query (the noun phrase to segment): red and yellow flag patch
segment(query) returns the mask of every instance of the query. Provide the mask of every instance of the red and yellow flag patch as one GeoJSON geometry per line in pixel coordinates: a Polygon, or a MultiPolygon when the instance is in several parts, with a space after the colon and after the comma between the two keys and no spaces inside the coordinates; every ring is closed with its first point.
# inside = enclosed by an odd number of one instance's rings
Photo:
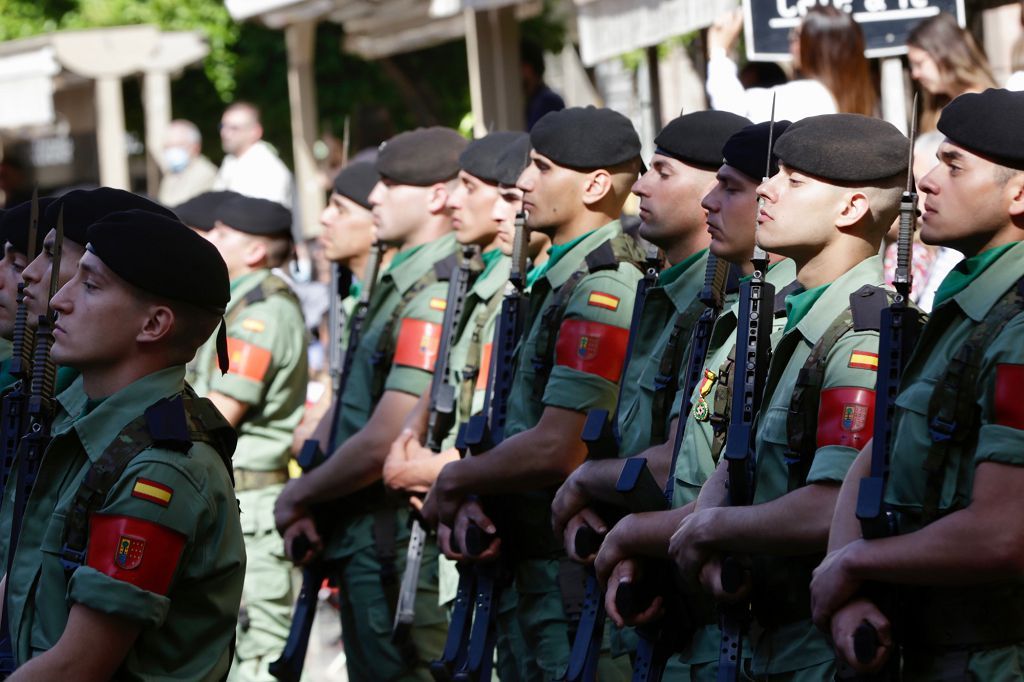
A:
{"type": "Polygon", "coordinates": [[[1016,429],[1024,429],[1024,402],[1020,397],[1020,388],[1024,383],[1024,365],[1003,363],[997,365],[994,401],[994,423],[1016,429]]]}
{"type": "Polygon", "coordinates": [[[239,339],[229,337],[227,341],[229,365],[228,373],[240,376],[258,382],[263,380],[270,366],[272,356],[270,351],[239,339]]]}
{"type": "Polygon", "coordinates": [[[613,382],[618,382],[624,362],[629,333],[627,329],[608,324],[576,319],[570,319],[562,323],[556,346],[556,364],[592,374],[613,382]]]}
{"type": "Polygon", "coordinates": [[[163,484],[140,477],[137,478],[133,487],[131,495],[134,497],[152,502],[164,507],[168,506],[173,496],[173,489],[163,484]]]}
{"type": "Polygon", "coordinates": [[[851,368],[864,369],[877,371],[878,367],[878,354],[860,350],[856,350],[852,352],[848,365],[851,368]]]}
{"type": "Polygon", "coordinates": [[[94,514],[90,519],[89,542],[86,560],[86,565],[104,574],[136,586],[143,590],[161,595],[167,594],[178,565],[185,542],[184,535],[160,524],[133,517],[94,514]]]}
{"type": "Polygon", "coordinates": [[[588,304],[592,306],[603,308],[613,311],[616,311],[620,303],[620,298],[604,292],[594,291],[589,295],[588,304]]]}
{"type": "Polygon", "coordinates": [[[429,302],[429,307],[434,310],[445,311],[447,306],[447,302],[446,299],[437,297],[432,297],[429,302]]]}
{"type": "Polygon", "coordinates": [[[260,320],[250,318],[242,321],[241,326],[244,329],[256,333],[262,333],[265,329],[265,323],[260,320]]]}
{"type": "Polygon", "coordinates": [[[407,318],[402,320],[394,358],[394,364],[432,371],[437,358],[442,329],[440,324],[433,323],[421,320],[407,318]]]}

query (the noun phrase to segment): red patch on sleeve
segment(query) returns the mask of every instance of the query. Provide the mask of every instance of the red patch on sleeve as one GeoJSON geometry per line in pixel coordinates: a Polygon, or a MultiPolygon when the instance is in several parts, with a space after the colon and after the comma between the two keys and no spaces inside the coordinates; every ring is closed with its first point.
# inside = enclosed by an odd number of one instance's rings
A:
{"type": "Polygon", "coordinates": [[[994,404],[994,423],[1000,425],[1018,429],[1024,429],[1024,398],[1020,392],[1024,386],[1024,365],[1003,363],[997,365],[994,404]]]}
{"type": "Polygon", "coordinates": [[[493,343],[488,343],[483,346],[481,353],[480,368],[475,386],[475,390],[485,390],[488,382],[493,349],[493,343]]]}
{"type": "Polygon", "coordinates": [[[272,356],[270,351],[238,339],[229,337],[227,343],[229,362],[228,373],[240,376],[258,382],[262,382],[269,368],[272,356]]]}
{"type": "Polygon", "coordinates": [[[818,448],[830,445],[838,445],[860,449],[872,439],[875,401],[875,391],[870,389],[844,387],[822,390],[820,398],[816,443],[818,448]]]}
{"type": "Polygon", "coordinates": [[[577,319],[565,320],[560,329],[556,349],[556,364],[599,376],[613,382],[619,381],[628,342],[629,330],[612,325],[577,319]]]}
{"type": "Polygon", "coordinates": [[[86,565],[102,573],[156,594],[166,595],[178,565],[185,542],[185,536],[157,523],[131,517],[94,514],[90,520],[90,529],[86,565]]]}
{"type": "Polygon", "coordinates": [[[437,357],[441,334],[441,325],[421,320],[407,318],[402,320],[394,360],[395,364],[421,369],[428,371],[433,371],[437,357]]]}

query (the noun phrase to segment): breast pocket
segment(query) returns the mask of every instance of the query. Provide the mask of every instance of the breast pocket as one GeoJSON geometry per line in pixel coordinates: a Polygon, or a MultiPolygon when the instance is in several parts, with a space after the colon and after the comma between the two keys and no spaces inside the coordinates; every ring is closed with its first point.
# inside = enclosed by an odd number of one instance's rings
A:
{"type": "Polygon", "coordinates": [[[763,503],[780,497],[788,492],[789,482],[789,470],[785,460],[788,449],[788,434],[787,430],[788,408],[776,405],[762,410],[758,418],[757,429],[755,478],[756,476],[755,503],[763,503]]]}
{"type": "Polygon", "coordinates": [[[65,515],[55,512],[51,517],[39,548],[41,552],[40,570],[36,576],[31,595],[26,605],[32,611],[22,618],[22,623],[31,628],[30,645],[34,654],[52,648],[62,635],[71,605],[67,599],[67,581],[60,561],[64,538],[65,515]]]}

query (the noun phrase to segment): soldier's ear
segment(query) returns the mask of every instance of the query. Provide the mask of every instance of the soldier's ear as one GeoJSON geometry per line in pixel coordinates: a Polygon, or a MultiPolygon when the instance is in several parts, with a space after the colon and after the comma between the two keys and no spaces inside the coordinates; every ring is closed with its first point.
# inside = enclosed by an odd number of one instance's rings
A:
{"type": "Polygon", "coordinates": [[[1010,203],[1008,211],[1012,219],[1017,223],[1018,227],[1024,228],[1024,171],[1019,171],[1011,177],[1006,184],[1006,192],[1010,199],[1010,203]]]}
{"type": "Polygon", "coordinates": [[[168,305],[160,304],[153,304],[147,308],[148,312],[135,340],[140,343],[153,343],[168,338],[175,324],[175,313],[168,305]]]}
{"type": "Polygon", "coordinates": [[[863,220],[871,220],[871,206],[868,194],[859,190],[854,190],[844,194],[838,215],[835,222],[837,228],[841,230],[851,228],[863,220]]]}
{"type": "Polygon", "coordinates": [[[605,198],[613,189],[613,179],[611,174],[606,169],[598,169],[588,173],[584,176],[582,197],[584,204],[589,205],[596,204],[605,198]]]}
{"type": "Polygon", "coordinates": [[[448,183],[436,183],[428,188],[427,203],[427,209],[431,214],[436,215],[445,211],[447,206],[450,191],[448,183]]]}

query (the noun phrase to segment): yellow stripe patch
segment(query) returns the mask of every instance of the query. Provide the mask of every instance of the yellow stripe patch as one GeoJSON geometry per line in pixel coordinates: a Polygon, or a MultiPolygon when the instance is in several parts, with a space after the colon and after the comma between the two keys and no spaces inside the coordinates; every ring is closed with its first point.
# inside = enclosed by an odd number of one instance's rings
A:
{"type": "Polygon", "coordinates": [[[154,502],[163,506],[167,506],[171,500],[173,495],[173,489],[162,484],[146,479],[139,477],[136,481],[133,487],[132,496],[154,502]]]}
{"type": "Polygon", "coordinates": [[[591,293],[588,299],[588,304],[593,306],[605,308],[613,311],[617,310],[620,302],[619,298],[610,294],[595,291],[591,293]]]}
{"type": "Polygon", "coordinates": [[[435,310],[442,311],[446,310],[447,303],[445,299],[436,297],[432,297],[429,302],[429,307],[435,310]]]}
{"type": "Polygon", "coordinates": [[[253,319],[246,319],[241,324],[243,329],[257,333],[262,333],[265,329],[265,323],[259,320],[253,319]]]}
{"type": "Polygon", "coordinates": [[[851,354],[849,363],[849,367],[856,368],[874,370],[878,369],[878,354],[864,351],[855,350],[851,354]]]}

